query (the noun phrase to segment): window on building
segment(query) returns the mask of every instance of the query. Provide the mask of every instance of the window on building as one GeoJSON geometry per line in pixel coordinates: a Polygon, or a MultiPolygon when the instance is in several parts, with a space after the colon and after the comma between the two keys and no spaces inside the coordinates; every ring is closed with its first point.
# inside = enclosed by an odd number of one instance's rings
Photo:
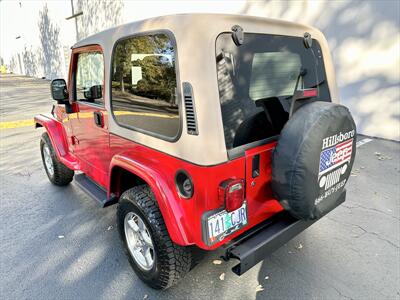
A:
{"type": "Polygon", "coordinates": [[[169,138],[173,138],[178,135],[180,124],[178,103],[176,92],[177,85],[175,63],[175,51],[171,39],[165,34],[159,34],[133,37],[119,41],[115,47],[112,64],[112,99],[111,103],[114,117],[119,125],[146,133],[154,134],[169,138]]]}

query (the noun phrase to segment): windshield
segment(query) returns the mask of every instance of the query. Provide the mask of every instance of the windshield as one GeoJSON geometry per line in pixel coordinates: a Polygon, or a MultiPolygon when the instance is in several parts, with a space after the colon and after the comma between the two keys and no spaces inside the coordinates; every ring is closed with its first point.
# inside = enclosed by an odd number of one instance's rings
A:
{"type": "Polygon", "coordinates": [[[278,135],[288,119],[293,94],[297,89],[318,88],[318,95],[307,101],[330,101],[328,86],[326,82],[322,53],[318,43],[315,39],[311,48],[305,48],[302,37],[294,37],[262,34],[244,33],[244,45],[236,46],[232,39],[231,33],[223,33],[218,36],[216,44],[216,59],[219,91],[227,150],[278,135]]]}

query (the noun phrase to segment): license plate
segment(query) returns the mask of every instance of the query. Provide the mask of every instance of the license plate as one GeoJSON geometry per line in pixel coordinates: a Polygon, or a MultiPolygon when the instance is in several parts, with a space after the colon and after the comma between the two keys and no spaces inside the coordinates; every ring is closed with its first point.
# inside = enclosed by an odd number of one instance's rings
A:
{"type": "Polygon", "coordinates": [[[223,240],[227,236],[240,229],[247,224],[247,206],[245,201],[242,206],[238,209],[234,211],[230,212],[224,210],[213,215],[208,217],[207,221],[208,231],[208,235],[209,243],[211,244],[223,240]]]}

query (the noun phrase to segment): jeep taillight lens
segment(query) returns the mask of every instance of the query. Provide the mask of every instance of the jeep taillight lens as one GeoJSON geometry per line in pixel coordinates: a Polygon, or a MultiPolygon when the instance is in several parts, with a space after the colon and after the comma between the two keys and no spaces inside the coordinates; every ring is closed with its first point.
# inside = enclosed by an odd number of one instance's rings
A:
{"type": "Polygon", "coordinates": [[[230,212],[235,210],[239,208],[243,205],[244,197],[244,179],[237,179],[225,181],[220,185],[219,190],[219,194],[220,202],[224,203],[226,211],[230,212]]]}
{"type": "Polygon", "coordinates": [[[316,97],[318,94],[318,90],[316,89],[304,89],[303,92],[303,98],[307,98],[316,97]]]}

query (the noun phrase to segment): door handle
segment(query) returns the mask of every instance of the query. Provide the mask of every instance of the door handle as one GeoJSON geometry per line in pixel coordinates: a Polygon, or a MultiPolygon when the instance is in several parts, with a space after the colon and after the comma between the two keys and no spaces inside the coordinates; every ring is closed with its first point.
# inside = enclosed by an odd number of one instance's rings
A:
{"type": "Polygon", "coordinates": [[[256,154],[252,159],[252,178],[255,178],[259,176],[260,174],[260,154],[256,154]]]}
{"type": "Polygon", "coordinates": [[[102,112],[98,111],[95,111],[94,114],[94,120],[95,124],[99,127],[103,127],[104,125],[104,118],[102,112]]]}

